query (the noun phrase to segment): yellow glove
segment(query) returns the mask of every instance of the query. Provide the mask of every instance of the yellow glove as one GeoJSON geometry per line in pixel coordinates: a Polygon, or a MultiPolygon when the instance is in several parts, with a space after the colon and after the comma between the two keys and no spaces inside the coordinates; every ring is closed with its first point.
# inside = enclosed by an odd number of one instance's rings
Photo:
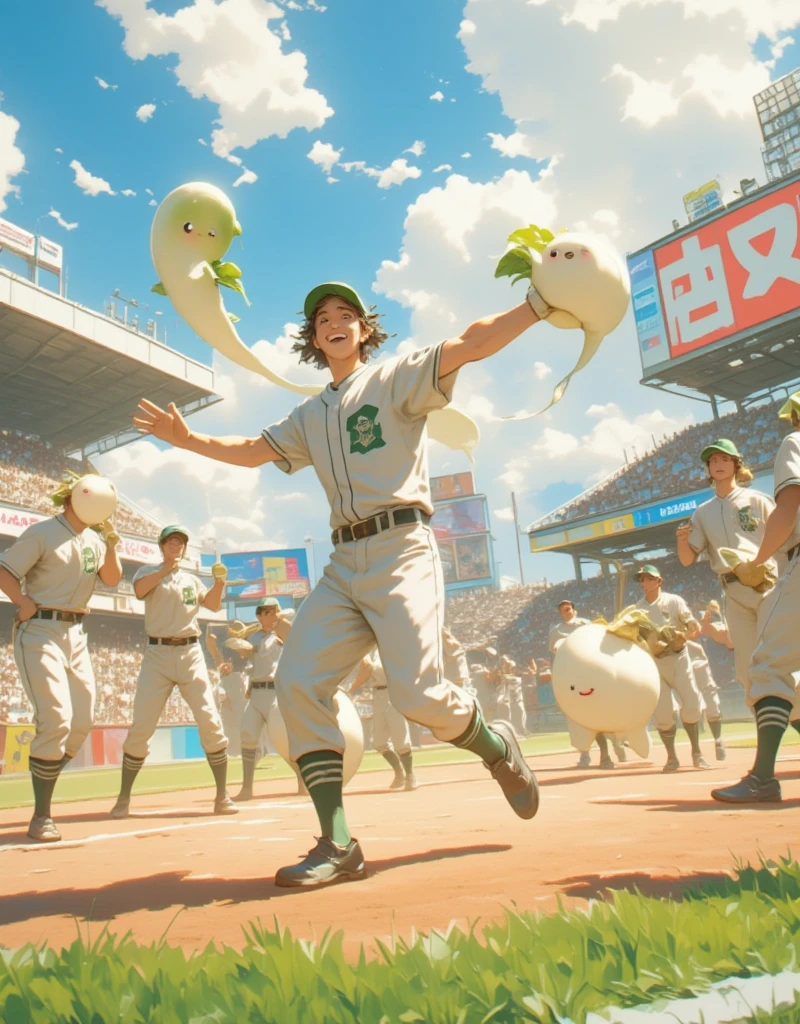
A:
{"type": "Polygon", "coordinates": [[[225,565],[221,562],[217,562],[212,565],[211,573],[212,572],[213,579],[225,581],[227,579],[228,571],[225,565]]]}
{"type": "Polygon", "coordinates": [[[116,547],[121,543],[121,539],[110,519],[108,519],[101,524],[101,534],[108,547],[116,547]]]}
{"type": "Polygon", "coordinates": [[[744,585],[752,588],[761,594],[775,586],[776,578],[773,572],[764,564],[755,564],[749,561],[741,561],[734,567],[733,571],[739,581],[744,585]]]}

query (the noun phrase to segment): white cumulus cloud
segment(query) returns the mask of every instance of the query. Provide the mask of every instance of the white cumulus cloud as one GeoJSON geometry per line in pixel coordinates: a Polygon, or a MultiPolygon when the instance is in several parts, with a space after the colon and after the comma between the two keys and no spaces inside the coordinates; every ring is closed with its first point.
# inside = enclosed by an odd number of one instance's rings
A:
{"type": "Polygon", "coordinates": [[[135,117],[141,122],[145,122],[151,119],[154,114],[156,109],[156,105],[152,103],[142,104],[136,111],[135,117]]]}
{"type": "Polygon", "coordinates": [[[128,197],[135,197],[136,193],[134,190],[128,189],[121,190],[121,195],[128,197]]]}
{"type": "Polygon", "coordinates": [[[253,184],[259,179],[256,173],[244,167],[242,174],[233,182],[233,187],[237,187],[243,184],[253,184]]]}
{"type": "Polygon", "coordinates": [[[433,173],[440,173],[453,170],[450,164],[445,163],[439,165],[433,169],[433,173]]]}
{"type": "Polygon", "coordinates": [[[336,149],[332,144],[323,142],[316,140],[306,157],[320,167],[326,175],[330,175],[332,168],[339,162],[343,149],[336,149]]]}
{"type": "Polygon", "coordinates": [[[307,56],[300,50],[285,52],[280,26],[284,19],[282,8],[269,0],[224,0],[218,3],[199,0],[179,8],[174,15],[162,14],[148,5],[147,0],[98,0],[99,5],[121,21],[125,34],[123,46],[128,56],[137,61],[152,56],[177,55],[174,72],[179,83],[194,98],[205,98],[218,106],[219,116],[211,140],[215,154],[226,159],[237,147],[246,149],[273,135],[283,138],[295,128],[319,129],[333,112],[322,93],[308,86],[307,56]],[[274,32],[269,22],[278,22],[274,32]]]}
{"type": "Polygon", "coordinates": [[[116,84],[112,85],[107,82],[103,79],[95,75],[95,80],[102,90],[115,90],[119,87],[116,84]]]}
{"type": "Polygon", "coordinates": [[[419,158],[425,151],[425,142],[421,140],[416,140],[410,147],[403,151],[405,153],[409,153],[419,158]]]}
{"type": "Polygon", "coordinates": [[[61,216],[60,212],[51,207],[49,214],[61,227],[68,231],[71,231],[75,229],[79,226],[78,222],[68,222],[61,216]]]}
{"type": "Polygon", "coordinates": [[[0,212],[4,211],[7,207],[4,197],[10,193],[18,194],[19,186],[11,183],[11,179],[23,172],[25,165],[25,157],[16,142],[17,134],[20,128],[20,122],[10,115],[0,111],[0,212]]]}
{"type": "Polygon", "coordinates": [[[382,189],[387,189],[396,185],[400,185],[407,180],[420,178],[422,171],[418,168],[409,164],[405,158],[397,158],[389,166],[380,172],[377,183],[378,187],[382,189]]]}
{"type": "Polygon", "coordinates": [[[430,95],[429,99],[436,102],[442,102],[444,99],[444,95],[439,89],[437,91],[430,95]]]}
{"type": "Polygon", "coordinates": [[[113,196],[116,192],[111,187],[108,181],[100,177],[94,176],[86,169],[82,165],[78,160],[72,160],[69,166],[75,172],[75,179],[74,184],[82,190],[85,195],[96,196],[103,193],[113,196]]]}
{"type": "Polygon", "coordinates": [[[523,133],[517,131],[507,136],[497,133],[487,133],[492,142],[491,148],[500,152],[503,157],[512,158],[521,156],[535,158],[535,154],[532,150],[532,140],[523,133]]]}

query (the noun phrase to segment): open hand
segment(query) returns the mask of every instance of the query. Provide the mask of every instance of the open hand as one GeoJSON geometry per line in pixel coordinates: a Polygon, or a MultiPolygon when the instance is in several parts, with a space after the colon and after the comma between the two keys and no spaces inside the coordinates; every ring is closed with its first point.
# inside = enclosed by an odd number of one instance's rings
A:
{"type": "Polygon", "coordinates": [[[138,404],[137,413],[133,419],[134,426],[142,433],[151,435],[176,447],[184,447],[189,438],[190,434],[188,426],[174,403],[170,403],[167,412],[143,397],[138,404]]]}

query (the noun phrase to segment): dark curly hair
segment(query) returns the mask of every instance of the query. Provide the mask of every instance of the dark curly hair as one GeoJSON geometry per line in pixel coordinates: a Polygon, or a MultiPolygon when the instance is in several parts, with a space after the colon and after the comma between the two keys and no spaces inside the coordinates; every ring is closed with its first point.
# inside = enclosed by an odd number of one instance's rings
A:
{"type": "MultiPolygon", "coordinates": [[[[315,318],[322,305],[334,295],[329,294],[320,298],[309,317],[304,320],[297,335],[292,336],[298,340],[292,347],[292,351],[298,353],[300,362],[312,364],[324,370],[328,367],[327,359],[321,350],[313,345],[315,318]]],[[[379,324],[380,314],[374,313],[374,305],[366,313],[342,297],[336,296],[350,308],[357,316],[361,325],[363,341],[359,344],[361,361],[366,362],[390,336],[379,324]]]]}

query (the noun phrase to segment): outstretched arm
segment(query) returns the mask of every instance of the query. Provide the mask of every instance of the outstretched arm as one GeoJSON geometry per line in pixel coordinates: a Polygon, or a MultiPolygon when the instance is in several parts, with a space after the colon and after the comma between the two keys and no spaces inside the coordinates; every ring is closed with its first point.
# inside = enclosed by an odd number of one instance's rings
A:
{"type": "Polygon", "coordinates": [[[800,509],[800,485],[791,485],[783,488],[778,494],[776,500],[776,506],[770,514],[766,522],[765,531],[758,554],[753,560],[754,564],[759,565],[771,559],[791,535],[797,520],[798,509],[800,509]]]}
{"type": "Polygon", "coordinates": [[[526,300],[518,306],[503,313],[478,320],[469,326],[459,338],[446,341],[442,347],[439,368],[439,377],[443,378],[457,370],[466,363],[483,360],[504,348],[540,319],[526,300]]]}
{"type": "Polygon", "coordinates": [[[251,438],[236,436],[221,437],[217,438],[190,431],[184,419],[173,402],[166,411],[146,399],[141,399],[133,423],[141,433],[151,435],[176,447],[191,451],[214,460],[243,467],[257,467],[282,458],[262,436],[251,438]]]}

